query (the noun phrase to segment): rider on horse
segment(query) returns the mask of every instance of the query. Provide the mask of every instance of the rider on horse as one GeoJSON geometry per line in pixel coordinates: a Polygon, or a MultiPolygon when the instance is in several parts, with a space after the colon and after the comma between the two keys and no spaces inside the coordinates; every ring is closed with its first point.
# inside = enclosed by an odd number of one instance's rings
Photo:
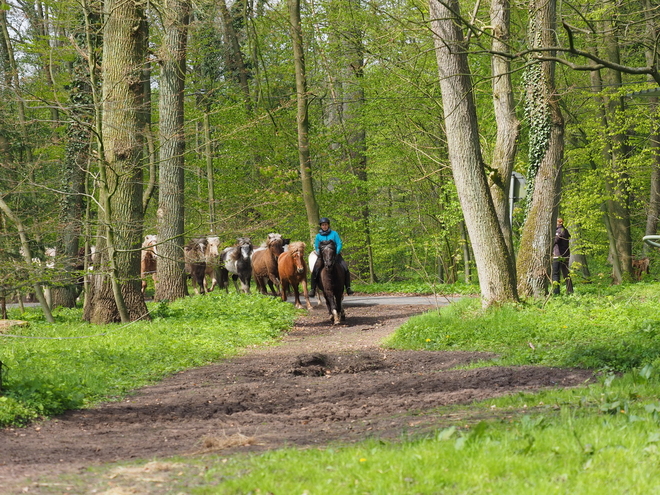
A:
{"type": "MultiPolygon", "coordinates": [[[[342,248],[342,242],[338,233],[330,229],[330,220],[324,217],[319,220],[320,229],[315,238],[314,245],[315,251],[319,254],[319,244],[323,241],[331,240],[335,242],[336,248],[337,263],[345,270],[345,287],[347,296],[354,293],[350,286],[351,279],[348,267],[340,253],[342,248]]],[[[309,297],[314,297],[318,281],[318,277],[322,267],[322,258],[319,256],[313,268],[311,276],[311,289],[309,292],[309,297]]]]}

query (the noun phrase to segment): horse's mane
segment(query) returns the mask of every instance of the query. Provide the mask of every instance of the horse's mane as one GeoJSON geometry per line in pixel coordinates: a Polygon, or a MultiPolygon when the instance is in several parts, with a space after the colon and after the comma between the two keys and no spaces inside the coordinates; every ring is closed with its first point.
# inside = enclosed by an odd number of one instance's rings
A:
{"type": "Polygon", "coordinates": [[[289,244],[289,251],[291,252],[295,251],[299,251],[304,253],[305,247],[306,249],[306,245],[303,241],[299,241],[297,242],[293,242],[289,244]]]}

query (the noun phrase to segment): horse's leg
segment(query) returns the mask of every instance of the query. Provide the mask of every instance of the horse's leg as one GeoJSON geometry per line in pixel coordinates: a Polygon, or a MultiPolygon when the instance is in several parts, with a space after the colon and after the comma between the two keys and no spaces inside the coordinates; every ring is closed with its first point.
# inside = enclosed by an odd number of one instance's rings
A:
{"type": "Polygon", "coordinates": [[[284,280],[281,281],[280,292],[282,301],[285,302],[287,301],[288,281],[284,280]]]}
{"type": "Polygon", "coordinates": [[[232,274],[232,280],[235,287],[237,293],[240,293],[240,291],[238,283],[238,275],[236,274],[232,274]]]}
{"type": "Polygon", "coordinates": [[[302,282],[301,280],[303,291],[303,292],[306,302],[306,306],[308,310],[312,309],[312,305],[311,305],[308,292],[308,288],[307,281],[306,277],[303,277],[302,282]]]}
{"type": "Polygon", "coordinates": [[[251,277],[249,276],[240,276],[239,274],[239,279],[241,283],[241,287],[243,292],[247,294],[251,293],[250,292],[250,281],[251,277]]]}
{"type": "Polygon", "coordinates": [[[297,282],[293,282],[291,285],[293,289],[295,301],[295,307],[299,309],[302,309],[303,307],[300,300],[299,285],[297,282]]]}

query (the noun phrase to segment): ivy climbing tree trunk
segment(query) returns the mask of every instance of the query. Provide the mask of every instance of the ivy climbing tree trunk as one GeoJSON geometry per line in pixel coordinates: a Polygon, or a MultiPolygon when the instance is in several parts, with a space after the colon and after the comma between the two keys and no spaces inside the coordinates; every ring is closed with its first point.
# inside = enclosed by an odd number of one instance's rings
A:
{"type": "Polygon", "coordinates": [[[430,0],[430,15],[439,73],[448,149],[452,171],[469,236],[472,242],[480,285],[482,301],[485,307],[494,303],[517,300],[514,265],[506,245],[493,203],[486,175],[479,142],[476,109],[474,103],[466,49],[462,32],[459,26],[460,12],[458,0],[430,0]]]}
{"type": "MultiPolygon", "coordinates": [[[[527,213],[522,233],[517,263],[519,295],[539,297],[545,296],[550,276],[551,252],[554,238],[557,207],[559,203],[564,141],[564,124],[554,83],[555,62],[549,61],[538,61],[529,65],[525,75],[526,93],[526,113],[530,125],[529,152],[529,167],[527,179],[527,213]]],[[[555,0],[534,0],[530,6],[530,25],[529,29],[530,47],[543,50],[556,45],[555,33],[556,15],[556,7],[555,0]]]]}
{"type": "Polygon", "coordinates": [[[157,248],[159,256],[157,263],[157,279],[155,300],[162,301],[167,300],[172,301],[187,295],[187,291],[183,260],[184,234],[184,160],[185,143],[184,122],[184,97],[186,66],[187,31],[189,20],[190,4],[189,0],[166,0],[164,7],[164,35],[160,58],[162,63],[160,83],[160,171],[158,219],[158,238],[160,243],[157,248]]]}

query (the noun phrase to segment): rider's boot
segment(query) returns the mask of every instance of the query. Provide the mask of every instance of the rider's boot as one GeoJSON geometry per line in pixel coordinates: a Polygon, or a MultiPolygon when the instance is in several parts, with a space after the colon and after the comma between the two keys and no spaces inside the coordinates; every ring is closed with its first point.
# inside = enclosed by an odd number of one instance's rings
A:
{"type": "Polygon", "coordinates": [[[348,270],[346,270],[345,277],[345,286],[346,294],[349,295],[355,294],[354,293],[350,286],[351,284],[351,279],[350,274],[348,270]]]}

